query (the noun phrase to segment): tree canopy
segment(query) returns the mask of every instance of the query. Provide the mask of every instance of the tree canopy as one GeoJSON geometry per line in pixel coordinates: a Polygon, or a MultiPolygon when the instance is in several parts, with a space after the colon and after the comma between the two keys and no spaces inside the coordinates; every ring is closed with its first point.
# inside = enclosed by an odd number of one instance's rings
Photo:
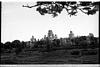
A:
{"type": "Polygon", "coordinates": [[[52,14],[53,18],[54,17],[58,16],[59,13],[60,15],[63,10],[64,9],[67,11],[68,15],[72,16],[76,16],[76,15],[78,12],[79,9],[82,13],[89,15],[93,15],[96,14],[97,11],[99,11],[99,2],[85,1],[78,1],[80,2],[72,1],[39,1],[35,4],[37,5],[30,6],[26,5],[28,6],[23,5],[23,7],[34,8],[32,7],[37,7],[36,10],[37,11],[42,15],[48,14],[52,14]]]}

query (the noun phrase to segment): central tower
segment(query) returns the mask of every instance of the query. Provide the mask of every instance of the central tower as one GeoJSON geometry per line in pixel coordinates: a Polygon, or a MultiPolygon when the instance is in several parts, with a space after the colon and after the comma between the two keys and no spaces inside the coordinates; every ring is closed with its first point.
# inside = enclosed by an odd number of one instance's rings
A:
{"type": "Polygon", "coordinates": [[[51,29],[50,31],[49,29],[48,34],[48,38],[49,40],[53,40],[54,39],[54,35],[51,29]]]}

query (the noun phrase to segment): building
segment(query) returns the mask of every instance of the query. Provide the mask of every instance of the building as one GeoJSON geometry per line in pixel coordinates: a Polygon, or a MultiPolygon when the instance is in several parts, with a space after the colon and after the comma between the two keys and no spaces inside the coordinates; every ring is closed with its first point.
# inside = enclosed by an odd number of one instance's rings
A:
{"type": "Polygon", "coordinates": [[[70,30],[69,38],[72,39],[74,38],[74,33],[71,31],[70,30]]]}
{"type": "Polygon", "coordinates": [[[45,34],[44,37],[40,40],[48,40],[46,39],[51,40],[58,39],[57,35],[52,33],[54,32],[51,30],[49,30],[47,36],[45,34]]]}
{"type": "Polygon", "coordinates": [[[49,29],[48,34],[48,38],[49,40],[53,40],[54,39],[54,35],[51,29],[50,31],[49,29]]]}
{"type": "Polygon", "coordinates": [[[57,35],[55,33],[54,39],[58,39],[57,35]]]}
{"type": "Polygon", "coordinates": [[[60,38],[60,45],[65,45],[67,43],[66,38],[60,38]]]}
{"type": "Polygon", "coordinates": [[[89,33],[88,37],[89,36],[90,37],[94,37],[93,33],[89,33]]]}
{"type": "Polygon", "coordinates": [[[46,40],[47,38],[45,34],[43,40],[46,40]]]}
{"type": "Polygon", "coordinates": [[[32,38],[30,40],[32,43],[36,41],[36,37],[35,39],[33,35],[32,38]]]}
{"type": "Polygon", "coordinates": [[[33,47],[35,42],[36,42],[36,37],[35,39],[33,35],[32,38],[30,40],[30,47],[33,47]]]}

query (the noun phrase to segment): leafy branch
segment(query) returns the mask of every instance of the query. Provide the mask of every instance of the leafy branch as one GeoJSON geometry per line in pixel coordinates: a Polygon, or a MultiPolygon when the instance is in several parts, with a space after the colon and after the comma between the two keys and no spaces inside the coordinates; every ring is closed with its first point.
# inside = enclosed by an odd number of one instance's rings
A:
{"type": "Polygon", "coordinates": [[[56,2],[52,1],[39,1],[35,4],[37,5],[29,6],[30,5],[24,6],[23,4],[23,8],[24,7],[30,8],[37,7],[36,10],[37,11],[42,15],[48,14],[52,14],[53,17],[59,16],[57,15],[60,14],[63,10],[64,8],[67,12],[69,16],[70,14],[70,17],[74,15],[75,17],[78,12],[79,9],[82,13],[89,15],[93,15],[96,14],[97,11],[99,11],[99,2],[84,1],[77,2],[75,1],[54,1],[56,2]]]}

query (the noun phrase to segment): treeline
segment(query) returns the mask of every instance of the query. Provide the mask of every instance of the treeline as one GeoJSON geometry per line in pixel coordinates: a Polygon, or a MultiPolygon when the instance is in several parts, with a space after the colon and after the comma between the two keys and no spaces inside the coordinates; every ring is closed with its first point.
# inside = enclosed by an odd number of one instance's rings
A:
{"type": "Polygon", "coordinates": [[[1,46],[1,53],[11,53],[16,52],[14,53],[18,54],[24,50],[25,49],[30,49],[34,50],[35,48],[37,50],[42,49],[40,51],[44,50],[45,51],[49,51],[59,49],[85,49],[92,48],[90,49],[99,48],[99,38],[95,37],[94,37],[80,36],[82,37],[77,37],[72,39],[68,38],[64,38],[56,39],[52,40],[52,41],[48,39],[47,40],[43,40],[32,42],[28,41],[30,42],[19,41],[21,40],[15,40],[11,42],[1,43],[0,48],[1,46]]]}
{"type": "Polygon", "coordinates": [[[20,40],[15,40],[11,42],[7,41],[7,42],[3,44],[2,42],[0,46],[1,48],[1,53],[9,53],[16,52],[16,54],[17,54],[23,50],[25,47],[26,49],[26,42],[22,41],[21,43],[20,40]]]}

